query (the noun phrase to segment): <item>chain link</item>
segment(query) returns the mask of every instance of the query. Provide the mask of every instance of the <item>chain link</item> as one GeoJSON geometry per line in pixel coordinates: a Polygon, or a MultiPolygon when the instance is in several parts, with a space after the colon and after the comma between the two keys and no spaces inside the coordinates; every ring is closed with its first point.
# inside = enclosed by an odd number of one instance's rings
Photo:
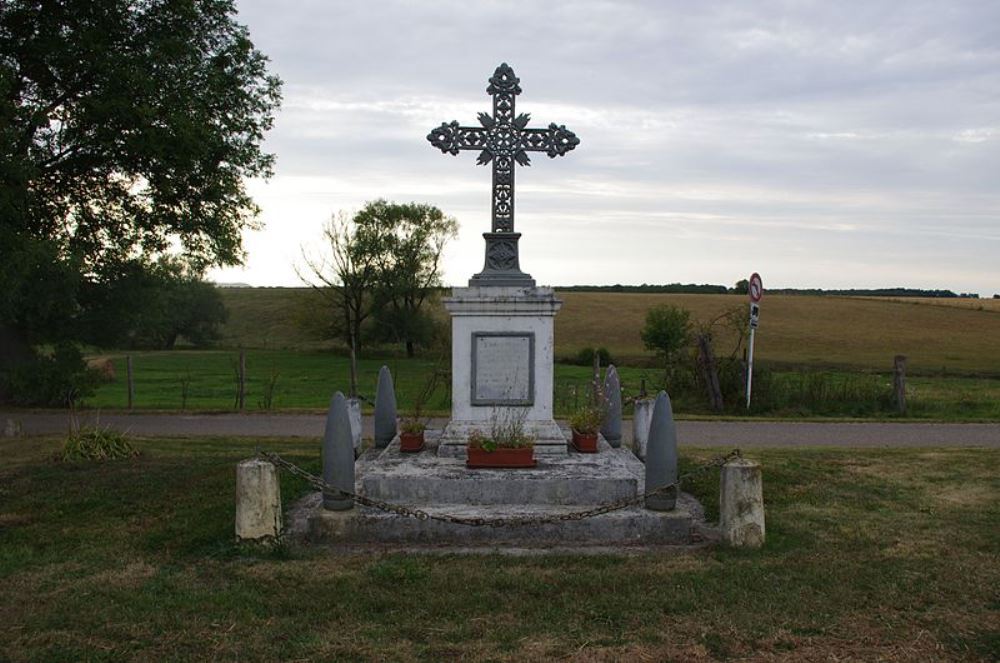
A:
{"type": "Polygon", "coordinates": [[[349,491],[344,491],[327,483],[321,478],[284,459],[278,454],[258,449],[258,456],[305,480],[320,491],[351,497],[357,503],[386,512],[423,521],[431,520],[475,527],[514,527],[543,525],[566,521],[577,521],[623,509],[643,503],[646,498],[680,487],[683,482],[741,456],[740,450],[736,449],[725,455],[716,458],[678,477],[676,481],[635,496],[604,504],[590,509],[560,514],[541,516],[501,517],[491,518],[458,516],[449,514],[434,514],[418,509],[390,503],[375,499],[349,491]]]}

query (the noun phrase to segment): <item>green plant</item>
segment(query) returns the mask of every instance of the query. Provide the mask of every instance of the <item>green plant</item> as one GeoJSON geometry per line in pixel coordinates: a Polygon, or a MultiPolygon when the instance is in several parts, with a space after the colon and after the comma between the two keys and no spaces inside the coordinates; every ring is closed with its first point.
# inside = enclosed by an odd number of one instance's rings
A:
{"type": "Polygon", "coordinates": [[[424,432],[426,428],[426,424],[423,420],[412,418],[405,418],[400,424],[400,429],[403,433],[412,434],[418,434],[424,432]]]}
{"type": "Polygon", "coordinates": [[[69,462],[104,461],[124,459],[138,456],[138,452],[128,438],[126,434],[106,428],[82,428],[71,433],[65,441],[60,456],[61,460],[69,462]]]}
{"type": "Polygon", "coordinates": [[[597,356],[601,365],[606,366],[616,362],[607,348],[602,346],[596,349],[589,347],[581,349],[575,356],[570,363],[582,366],[593,366],[595,354],[597,356]]]}
{"type": "Polygon", "coordinates": [[[98,371],[88,368],[79,350],[73,344],[61,344],[56,346],[51,355],[36,355],[26,362],[10,370],[6,375],[0,374],[0,400],[6,400],[15,405],[28,406],[50,406],[63,407],[75,405],[79,400],[92,394],[101,380],[98,371]]]}
{"type": "Polygon", "coordinates": [[[524,431],[524,423],[527,411],[523,409],[497,408],[493,411],[490,421],[490,431],[488,435],[477,429],[470,432],[467,445],[472,448],[480,448],[486,451],[491,452],[497,449],[509,449],[534,447],[534,437],[524,431]]]}
{"type": "Polygon", "coordinates": [[[589,403],[574,411],[570,417],[569,422],[572,429],[581,434],[588,435],[596,433],[599,429],[606,413],[605,408],[600,405],[589,403]]]}

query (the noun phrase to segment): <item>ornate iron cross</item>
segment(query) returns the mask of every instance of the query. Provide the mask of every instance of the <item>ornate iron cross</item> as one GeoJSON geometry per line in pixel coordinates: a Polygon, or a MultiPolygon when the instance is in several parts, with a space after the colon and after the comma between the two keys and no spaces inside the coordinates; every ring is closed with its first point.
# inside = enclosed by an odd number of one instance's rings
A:
{"type": "Polygon", "coordinates": [[[477,161],[479,165],[493,164],[492,211],[492,232],[483,234],[487,241],[486,254],[486,265],[483,272],[473,277],[473,282],[485,281],[497,285],[520,285],[531,280],[530,276],[521,272],[519,266],[517,244],[520,234],[514,232],[514,195],[515,163],[529,167],[530,161],[527,151],[544,152],[551,158],[564,155],[579,144],[579,138],[563,125],[550,124],[544,129],[527,129],[530,114],[515,115],[515,98],[521,91],[518,78],[508,64],[502,63],[495,71],[486,92],[493,96],[493,116],[481,112],[478,117],[481,127],[461,127],[457,121],[446,123],[428,133],[427,139],[444,153],[456,155],[462,150],[480,150],[477,161]]]}

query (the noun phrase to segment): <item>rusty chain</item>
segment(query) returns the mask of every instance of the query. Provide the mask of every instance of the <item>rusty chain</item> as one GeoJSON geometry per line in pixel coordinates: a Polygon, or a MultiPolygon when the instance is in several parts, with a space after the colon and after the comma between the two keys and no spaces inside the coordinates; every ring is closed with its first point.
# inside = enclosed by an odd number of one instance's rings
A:
{"type": "Polygon", "coordinates": [[[423,521],[431,520],[475,527],[489,526],[493,528],[543,525],[566,521],[577,521],[623,509],[643,503],[646,498],[680,487],[683,482],[741,456],[740,449],[735,449],[727,454],[716,458],[680,476],[674,482],[648,491],[642,494],[601,505],[590,509],[555,515],[487,518],[479,517],[466,517],[447,514],[434,514],[423,510],[385,502],[332,486],[319,477],[286,460],[279,455],[265,450],[258,450],[258,456],[302,479],[318,490],[350,497],[357,503],[386,512],[423,521]]]}

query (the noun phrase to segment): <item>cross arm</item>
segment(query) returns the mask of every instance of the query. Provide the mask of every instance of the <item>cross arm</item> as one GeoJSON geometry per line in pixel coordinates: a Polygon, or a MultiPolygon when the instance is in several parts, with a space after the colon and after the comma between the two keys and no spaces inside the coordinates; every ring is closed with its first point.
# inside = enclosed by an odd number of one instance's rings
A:
{"type": "Polygon", "coordinates": [[[456,156],[460,150],[484,150],[487,146],[487,129],[479,127],[461,127],[456,120],[450,123],[444,123],[430,132],[427,137],[433,146],[440,149],[444,153],[450,153],[456,156]]]}
{"type": "Polygon", "coordinates": [[[521,129],[522,141],[521,148],[526,151],[537,151],[544,152],[551,158],[564,155],[575,148],[580,142],[578,137],[564,126],[551,123],[546,129],[521,129]]]}

